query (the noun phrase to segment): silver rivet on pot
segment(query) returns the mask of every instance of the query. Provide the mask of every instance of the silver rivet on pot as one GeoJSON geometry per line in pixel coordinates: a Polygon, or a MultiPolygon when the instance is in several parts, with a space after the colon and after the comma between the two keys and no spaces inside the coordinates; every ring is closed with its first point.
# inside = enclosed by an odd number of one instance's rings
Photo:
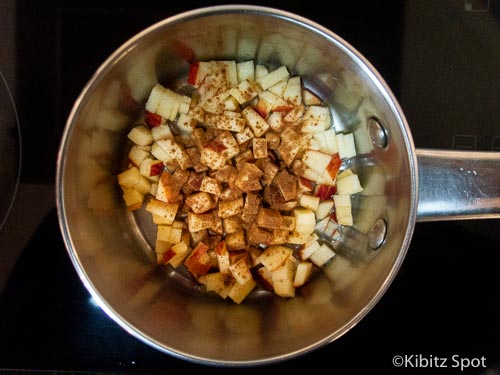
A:
{"type": "Polygon", "coordinates": [[[388,137],[385,128],[377,118],[371,116],[367,121],[368,130],[371,138],[374,145],[379,148],[383,148],[387,147],[388,143],[388,137]]]}
{"type": "Polygon", "coordinates": [[[368,234],[368,239],[369,245],[373,250],[377,250],[381,247],[385,240],[387,232],[387,222],[383,219],[378,219],[375,223],[370,230],[368,234]]]}

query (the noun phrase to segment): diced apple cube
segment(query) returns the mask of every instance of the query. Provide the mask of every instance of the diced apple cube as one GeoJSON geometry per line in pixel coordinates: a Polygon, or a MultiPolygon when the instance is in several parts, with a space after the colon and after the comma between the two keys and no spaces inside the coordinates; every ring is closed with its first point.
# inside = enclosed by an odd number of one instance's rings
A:
{"type": "Polygon", "coordinates": [[[149,212],[154,215],[156,215],[162,218],[162,223],[170,225],[174,222],[179,206],[178,202],[174,203],[170,203],[164,202],[153,198],[146,204],[145,210],[149,212]]]}
{"type": "Polygon", "coordinates": [[[201,276],[197,279],[200,283],[205,285],[207,292],[213,291],[219,294],[225,289],[224,275],[220,272],[213,272],[201,276]]]}
{"type": "Polygon", "coordinates": [[[239,104],[244,104],[249,102],[258,96],[260,89],[258,89],[254,83],[247,79],[248,80],[242,80],[238,85],[229,90],[230,95],[236,99],[239,104]]]}
{"type": "Polygon", "coordinates": [[[305,178],[317,184],[323,184],[321,174],[312,169],[308,167],[303,170],[302,175],[301,177],[305,178]]]}
{"type": "Polygon", "coordinates": [[[197,122],[195,118],[189,114],[181,113],[178,118],[176,123],[177,127],[181,134],[191,134],[197,124],[197,122]]]}
{"type": "Polygon", "coordinates": [[[226,77],[227,87],[230,88],[236,86],[238,83],[238,74],[236,61],[232,60],[225,60],[218,63],[222,65],[221,70],[223,72],[225,72],[226,77]]]}
{"type": "Polygon", "coordinates": [[[310,238],[310,233],[302,233],[297,231],[293,231],[289,233],[288,239],[288,243],[293,244],[299,245],[303,245],[307,243],[309,236],[310,238]]]}
{"type": "Polygon", "coordinates": [[[300,206],[310,209],[316,212],[319,206],[320,202],[320,198],[316,196],[306,194],[302,194],[300,197],[299,202],[300,206]]]}
{"type": "Polygon", "coordinates": [[[316,172],[321,175],[326,169],[331,160],[332,156],[328,154],[318,151],[309,149],[305,151],[303,155],[302,160],[308,167],[312,169],[316,172]]]}
{"type": "Polygon", "coordinates": [[[337,192],[336,186],[317,184],[314,189],[314,194],[319,197],[321,201],[327,200],[331,200],[333,195],[337,192]]]}
{"type": "Polygon", "coordinates": [[[286,66],[283,65],[278,68],[268,73],[269,74],[262,76],[260,76],[255,80],[259,83],[263,90],[265,90],[282,80],[287,80],[289,76],[290,75],[286,66]]]}
{"type": "Polygon", "coordinates": [[[242,285],[246,283],[250,280],[254,278],[253,277],[247,262],[245,258],[243,257],[236,261],[235,263],[231,264],[229,268],[232,275],[236,281],[237,283],[242,285]]]}
{"type": "Polygon", "coordinates": [[[303,117],[306,111],[306,107],[302,104],[296,106],[285,115],[284,120],[285,122],[292,123],[292,124],[299,123],[303,117]]]}
{"type": "Polygon", "coordinates": [[[171,116],[167,117],[170,121],[174,121],[177,117],[178,116],[180,107],[183,101],[183,96],[172,91],[170,91],[171,96],[172,98],[172,102],[170,115],[171,116]]]}
{"type": "Polygon", "coordinates": [[[254,137],[254,135],[250,129],[249,127],[245,127],[243,131],[235,134],[235,138],[238,144],[242,144],[246,142],[254,137]]]}
{"type": "Polygon", "coordinates": [[[139,125],[131,129],[127,136],[134,144],[142,146],[151,145],[154,141],[153,137],[150,130],[147,126],[143,125],[139,125]]]}
{"type": "Polygon", "coordinates": [[[160,160],[153,159],[149,158],[145,158],[141,163],[139,168],[140,174],[149,179],[156,182],[163,171],[164,167],[164,163],[160,160]]]}
{"type": "Polygon", "coordinates": [[[174,254],[170,260],[168,262],[172,267],[177,268],[184,260],[188,255],[189,253],[189,248],[187,244],[182,241],[178,243],[173,245],[168,251],[172,251],[174,254]]]}
{"type": "Polygon", "coordinates": [[[130,150],[128,154],[128,158],[131,163],[138,167],[140,167],[141,163],[150,155],[150,153],[140,148],[140,146],[134,145],[130,150]]]}
{"type": "Polygon", "coordinates": [[[152,196],[156,196],[158,187],[158,183],[156,182],[152,182],[151,185],[150,189],[150,193],[152,196]]]}
{"type": "Polygon", "coordinates": [[[119,185],[123,188],[132,188],[138,184],[142,176],[139,169],[135,166],[132,167],[122,172],[118,175],[118,181],[119,185]]]}
{"type": "Polygon", "coordinates": [[[207,274],[212,267],[212,260],[209,254],[208,255],[209,247],[201,241],[196,246],[191,252],[185,259],[183,263],[186,267],[189,272],[196,277],[207,274]]]}
{"type": "Polygon", "coordinates": [[[228,250],[232,251],[239,250],[244,250],[246,247],[246,236],[245,231],[242,229],[235,232],[226,234],[225,239],[228,250]]]}
{"type": "Polygon", "coordinates": [[[327,199],[320,202],[319,202],[317,210],[315,211],[316,219],[316,220],[320,220],[327,217],[330,213],[333,207],[334,203],[335,202],[331,199],[327,199]]]}
{"type": "Polygon", "coordinates": [[[288,259],[280,266],[271,272],[272,279],[274,291],[277,295],[286,298],[295,296],[295,288],[293,284],[295,265],[293,261],[288,259]]]}
{"type": "MultiPolygon", "coordinates": [[[[223,112],[226,108],[226,103],[227,99],[231,97],[229,89],[224,91],[223,90],[216,92],[211,95],[202,96],[202,98],[200,101],[200,105],[203,110],[207,112],[215,114],[219,114],[223,112]]],[[[211,85],[207,87],[213,87],[211,85]]],[[[217,90],[215,87],[213,90],[217,90]]]]}
{"type": "Polygon", "coordinates": [[[309,258],[309,260],[317,266],[322,267],[336,255],[336,254],[329,246],[324,243],[324,244],[321,245],[319,249],[312,254],[309,258]]]}
{"type": "Polygon", "coordinates": [[[206,176],[204,176],[201,183],[200,187],[200,191],[206,192],[216,196],[220,194],[221,192],[221,186],[218,181],[213,178],[206,176]]]}
{"type": "Polygon", "coordinates": [[[188,196],[187,196],[184,201],[187,206],[196,214],[200,214],[208,211],[214,207],[214,201],[209,193],[201,191],[188,196]]]}
{"type": "Polygon", "coordinates": [[[164,118],[169,119],[171,115],[174,104],[177,98],[177,94],[171,90],[163,87],[163,91],[155,113],[163,117],[164,118]]]}
{"type": "Polygon", "coordinates": [[[267,157],[268,152],[267,145],[267,140],[264,138],[253,138],[253,142],[252,147],[253,155],[255,159],[263,158],[267,157]]]}
{"type": "Polygon", "coordinates": [[[172,139],[168,138],[166,139],[161,139],[154,142],[159,145],[169,156],[171,158],[177,162],[181,168],[181,169],[185,170],[193,165],[188,153],[186,152],[185,148],[180,145],[172,139]]]}
{"type": "Polygon", "coordinates": [[[326,148],[324,144],[325,143],[323,139],[322,138],[318,139],[313,137],[309,141],[309,149],[319,151],[321,151],[321,148],[326,148]]]}
{"type": "Polygon", "coordinates": [[[228,297],[236,303],[239,304],[244,300],[257,285],[254,279],[252,278],[249,280],[244,284],[234,283],[230,289],[228,293],[228,297]]]}
{"type": "Polygon", "coordinates": [[[285,80],[283,80],[275,84],[268,88],[269,91],[275,94],[281,98],[283,98],[284,93],[287,85],[287,81],[285,80]]]}
{"type": "Polygon", "coordinates": [[[141,175],[141,177],[139,180],[138,184],[137,184],[133,187],[138,190],[142,193],[144,194],[148,194],[150,192],[151,188],[151,181],[147,178],[141,175]]]}
{"type": "Polygon", "coordinates": [[[302,120],[301,131],[305,133],[319,133],[324,131],[328,129],[331,125],[331,121],[329,108],[324,106],[309,106],[303,115],[302,120]]]}
{"type": "Polygon", "coordinates": [[[258,137],[262,136],[269,128],[269,125],[264,118],[260,116],[258,112],[250,106],[247,106],[242,112],[243,117],[255,136],[258,137]]]}
{"type": "Polygon", "coordinates": [[[297,266],[294,277],[293,284],[294,288],[298,288],[302,286],[308,282],[311,276],[313,263],[306,261],[302,262],[300,262],[297,266]]]}
{"type": "Polygon", "coordinates": [[[200,162],[209,167],[210,169],[215,170],[222,168],[226,163],[226,159],[216,148],[212,148],[209,144],[201,150],[200,158],[200,162]]]}
{"type": "Polygon", "coordinates": [[[316,139],[319,143],[320,146],[319,151],[332,155],[338,153],[338,149],[336,137],[336,133],[335,129],[331,128],[319,133],[313,133],[313,139],[316,139]]]}
{"type": "Polygon", "coordinates": [[[295,231],[301,233],[307,233],[309,234],[314,232],[314,228],[316,223],[315,214],[311,209],[303,208],[295,208],[293,212],[295,217],[295,231]]]}
{"type": "Polygon", "coordinates": [[[207,75],[212,72],[212,65],[213,65],[211,61],[196,61],[192,63],[191,62],[187,82],[195,87],[199,87],[204,80],[207,75]]]}
{"type": "Polygon", "coordinates": [[[230,263],[229,252],[226,245],[225,241],[220,241],[217,245],[214,251],[216,255],[218,266],[220,272],[225,275],[230,273],[230,263]]]}
{"type": "Polygon", "coordinates": [[[255,71],[254,60],[249,60],[241,62],[240,62],[236,64],[237,74],[239,83],[245,80],[254,81],[255,77],[255,71]]]}
{"type": "Polygon", "coordinates": [[[223,228],[225,233],[228,234],[234,233],[239,231],[243,229],[242,220],[239,216],[235,215],[236,216],[231,216],[227,218],[223,219],[223,228]]]}
{"type": "Polygon", "coordinates": [[[181,242],[182,238],[182,229],[180,228],[175,228],[170,225],[158,225],[157,228],[157,240],[168,242],[174,244],[181,242]]]}
{"type": "Polygon", "coordinates": [[[259,64],[255,65],[255,80],[257,80],[262,77],[268,74],[269,74],[268,68],[264,65],[262,64],[259,64]]]}
{"type": "Polygon", "coordinates": [[[289,231],[281,229],[274,229],[273,232],[272,238],[270,244],[273,245],[282,245],[288,243],[289,231]]]}
{"type": "Polygon", "coordinates": [[[214,217],[212,212],[205,213],[201,214],[196,214],[188,211],[188,228],[190,232],[197,232],[201,231],[205,229],[211,229],[213,225],[214,221],[214,217]]]}
{"type": "Polygon", "coordinates": [[[350,158],[356,156],[356,149],[355,144],[354,137],[353,133],[346,133],[343,140],[344,142],[344,147],[345,151],[344,158],[350,158]]]}
{"type": "Polygon", "coordinates": [[[230,201],[225,201],[219,202],[218,209],[218,217],[222,218],[226,218],[231,216],[236,215],[242,212],[244,204],[244,200],[242,196],[240,198],[230,201]]]}
{"type": "Polygon", "coordinates": [[[288,101],[294,105],[298,105],[302,104],[302,91],[301,80],[300,76],[289,77],[284,93],[283,94],[283,98],[288,101]]]}
{"type": "Polygon", "coordinates": [[[279,229],[290,231],[293,231],[295,228],[295,217],[293,216],[282,215],[282,220],[283,218],[281,225],[279,229]]]}
{"type": "Polygon", "coordinates": [[[256,277],[264,288],[267,290],[274,290],[272,279],[272,272],[270,271],[265,267],[258,267],[256,271],[256,277]]]}
{"type": "Polygon", "coordinates": [[[146,109],[145,108],[144,115],[144,121],[147,126],[152,129],[155,127],[165,124],[167,119],[163,118],[163,117],[156,113],[151,112],[146,109]]]}
{"type": "Polygon", "coordinates": [[[354,173],[351,168],[348,168],[338,173],[337,178],[337,180],[339,180],[343,178],[351,175],[354,174],[354,173]]]}
{"type": "Polygon", "coordinates": [[[144,194],[136,189],[132,188],[124,188],[123,191],[123,198],[126,206],[128,210],[133,211],[137,210],[141,207],[144,200],[144,194]]]}
{"type": "Polygon", "coordinates": [[[271,112],[267,119],[267,121],[270,126],[273,130],[277,132],[281,132],[283,129],[285,125],[285,123],[283,119],[285,115],[285,112],[277,111],[275,112],[271,112]]]}
{"type": "Polygon", "coordinates": [[[153,88],[150,93],[145,105],[145,109],[150,112],[155,114],[158,108],[159,104],[163,98],[165,88],[160,84],[158,82],[153,88]]]}
{"type": "Polygon", "coordinates": [[[319,250],[320,246],[319,242],[317,240],[313,241],[310,241],[303,245],[306,245],[298,251],[298,255],[300,259],[300,260],[304,261],[308,259],[312,254],[318,250],[319,250]]]}
{"type": "Polygon", "coordinates": [[[158,240],[156,240],[155,245],[155,252],[158,254],[163,254],[174,245],[172,244],[164,241],[158,240]]]}
{"type": "Polygon", "coordinates": [[[162,124],[151,129],[151,133],[154,140],[155,141],[162,139],[170,138],[173,139],[173,135],[170,128],[168,124],[162,124]]]}
{"type": "Polygon", "coordinates": [[[314,105],[321,105],[322,103],[321,99],[316,95],[313,93],[308,89],[303,89],[302,94],[303,101],[305,105],[309,106],[314,105]]]}
{"type": "Polygon", "coordinates": [[[279,154],[284,161],[287,166],[291,166],[294,160],[297,155],[303,148],[302,137],[300,133],[296,131],[291,127],[286,127],[281,134],[281,141],[280,145],[277,150],[279,154]]]}
{"type": "Polygon", "coordinates": [[[240,107],[240,106],[238,102],[233,96],[230,96],[226,98],[224,102],[223,107],[225,111],[233,111],[234,113],[238,113],[236,112],[240,107]]]}
{"type": "Polygon", "coordinates": [[[259,99],[255,108],[258,113],[264,118],[267,118],[270,113],[274,111],[282,111],[287,112],[295,108],[288,102],[272,92],[268,90],[259,93],[259,99]]]}
{"type": "Polygon", "coordinates": [[[245,121],[243,118],[234,116],[224,115],[217,115],[207,114],[205,118],[206,124],[208,126],[210,126],[220,130],[225,130],[235,132],[241,132],[245,127],[245,121]]]}
{"type": "Polygon", "coordinates": [[[339,195],[346,195],[355,194],[359,192],[363,191],[363,187],[362,187],[357,174],[351,174],[349,175],[337,180],[337,191],[339,195]]]}
{"type": "Polygon", "coordinates": [[[342,133],[337,133],[336,137],[338,152],[341,159],[343,159],[347,157],[347,153],[344,141],[344,134],[342,133]]]}
{"type": "Polygon", "coordinates": [[[219,151],[223,156],[227,160],[228,160],[239,154],[240,150],[239,146],[236,140],[233,135],[230,131],[219,131],[214,141],[217,146],[215,147],[220,147],[219,151]]]}
{"type": "Polygon", "coordinates": [[[326,174],[326,179],[330,179],[334,181],[336,180],[339,171],[342,164],[342,161],[339,154],[338,153],[331,155],[330,163],[326,166],[326,170],[323,172],[322,176],[323,178],[326,174]]]}
{"type": "Polygon", "coordinates": [[[335,194],[337,195],[333,195],[333,197],[336,209],[339,207],[351,207],[351,197],[348,195],[343,195],[335,194]]]}
{"type": "Polygon", "coordinates": [[[266,248],[262,253],[259,258],[259,262],[264,266],[271,272],[278,268],[279,266],[283,264],[292,253],[292,251],[290,248],[280,245],[271,245],[266,248]]]}
{"type": "Polygon", "coordinates": [[[349,226],[353,226],[353,219],[351,209],[352,211],[351,204],[351,199],[350,195],[334,195],[333,197],[335,205],[335,211],[338,223],[342,225],[349,226]]]}

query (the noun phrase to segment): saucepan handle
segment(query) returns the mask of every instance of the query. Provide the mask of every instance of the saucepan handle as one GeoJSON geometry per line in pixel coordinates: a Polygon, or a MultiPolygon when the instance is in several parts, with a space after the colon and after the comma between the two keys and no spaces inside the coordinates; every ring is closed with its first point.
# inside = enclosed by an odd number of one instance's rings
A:
{"type": "Polygon", "coordinates": [[[418,163],[419,177],[419,196],[417,214],[417,221],[433,221],[471,219],[487,219],[500,218],[500,152],[465,151],[416,149],[418,163]]]}

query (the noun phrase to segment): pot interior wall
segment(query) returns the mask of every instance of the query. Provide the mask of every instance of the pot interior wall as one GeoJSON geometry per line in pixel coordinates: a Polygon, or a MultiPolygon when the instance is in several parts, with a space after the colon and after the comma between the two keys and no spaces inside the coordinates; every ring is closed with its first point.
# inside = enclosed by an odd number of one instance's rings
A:
{"type": "Polygon", "coordinates": [[[61,223],[71,258],[83,281],[108,314],[133,335],[162,351],[194,361],[220,364],[270,362],[317,348],[341,336],[369,311],[389,285],[403,259],[413,230],[416,186],[411,139],[392,96],[385,91],[385,85],[363,59],[326,30],[314,28],[307,20],[289,18],[286,13],[270,14],[257,7],[248,12],[234,11],[227,7],[223,11],[193,12],[155,25],[127,42],[100,67],[75,104],[62,143],[58,168],[58,204],[61,223]],[[359,175],[365,190],[353,199],[354,227],[343,230],[343,238],[334,246],[338,254],[330,264],[292,299],[277,298],[265,293],[256,293],[239,305],[201,294],[197,286],[182,272],[157,266],[154,254],[154,227],[146,215],[126,212],[115,177],[126,163],[126,133],[139,117],[149,91],[157,81],[175,88],[187,75],[190,60],[233,59],[240,61],[252,59],[272,67],[286,65],[293,74],[301,75],[306,83],[332,106],[337,130],[354,133],[359,153],[349,164],[359,175]],[[370,137],[366,119],[376,116],[384,124],[388,140],[387,147],[375,147],[370,137]],[[379,218],[387,222],[387,236],[378,251],[368,245],[368,232],[379,218]]]}

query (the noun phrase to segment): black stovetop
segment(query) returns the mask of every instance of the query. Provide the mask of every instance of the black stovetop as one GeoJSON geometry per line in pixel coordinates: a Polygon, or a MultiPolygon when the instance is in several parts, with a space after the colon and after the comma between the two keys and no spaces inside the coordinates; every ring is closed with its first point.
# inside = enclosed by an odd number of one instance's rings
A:
{"type": "MultiPolygon", "coordinates": [[[[500,220],[476,220],[448,222],[417,223],[408,254],[396,279],[378,304],[360,323],[337,341],[303,357],[266,367],[278,371],[310,366],[312,371],[344,373],[444,373],[500,374],[500,297],[498,271],[500,263],[500,220]],[[479,366],[462,371],[454,366],[461,359],[468,359],[479,366]],[[397,354],[410,359],[405,367],[395,367],[392,360],[397,354]],[[435,357],[447,359],[445,363],[436,361],[435,357]],[[424,369],[425,359],[432,361],[424,369]],[[437,368],[438,362],[449,367],[437,368]]],[[[371,1],[366,3],[341,1],[324,2],[310,1],[253,1],[247,3],[273,6],[297,13],[328,27],[352,44],[378,69],[395,93],[407,117],[416,146],[424,148],[500,150],[499,65],[499,25],[500,1],[490,0],[416,1],[371,1]]],[[[21,250],[17,252],[2,292],[0,303],[0,369],[59,372],[176,373],[185,370],[207,371],[212,369],[171,357],[147,346],[124,331],[95,304],[79,279],[66,252],[59,229],[56,210],[52,208],[41,220],[21,250]]],[[[23,161],[20,186],[54,186],[56,153],[65,120],[77,95],[100,63],[124,41],[150,24],[181,11],[202,6],[232,2],[210,1],[183,1],[146,6],[140,2],[119,1],[50,1],[20,0],[9,2],[15,5],[15,49],[11,60],[15,65],[15,97],[21,128],[23,161]]],[[[217,371],[258,371],[254,369],[216,368],[217,371]]],[[[2,253],[9,254],[10,246],[8,241],[0,247],[2,253]]]]}

